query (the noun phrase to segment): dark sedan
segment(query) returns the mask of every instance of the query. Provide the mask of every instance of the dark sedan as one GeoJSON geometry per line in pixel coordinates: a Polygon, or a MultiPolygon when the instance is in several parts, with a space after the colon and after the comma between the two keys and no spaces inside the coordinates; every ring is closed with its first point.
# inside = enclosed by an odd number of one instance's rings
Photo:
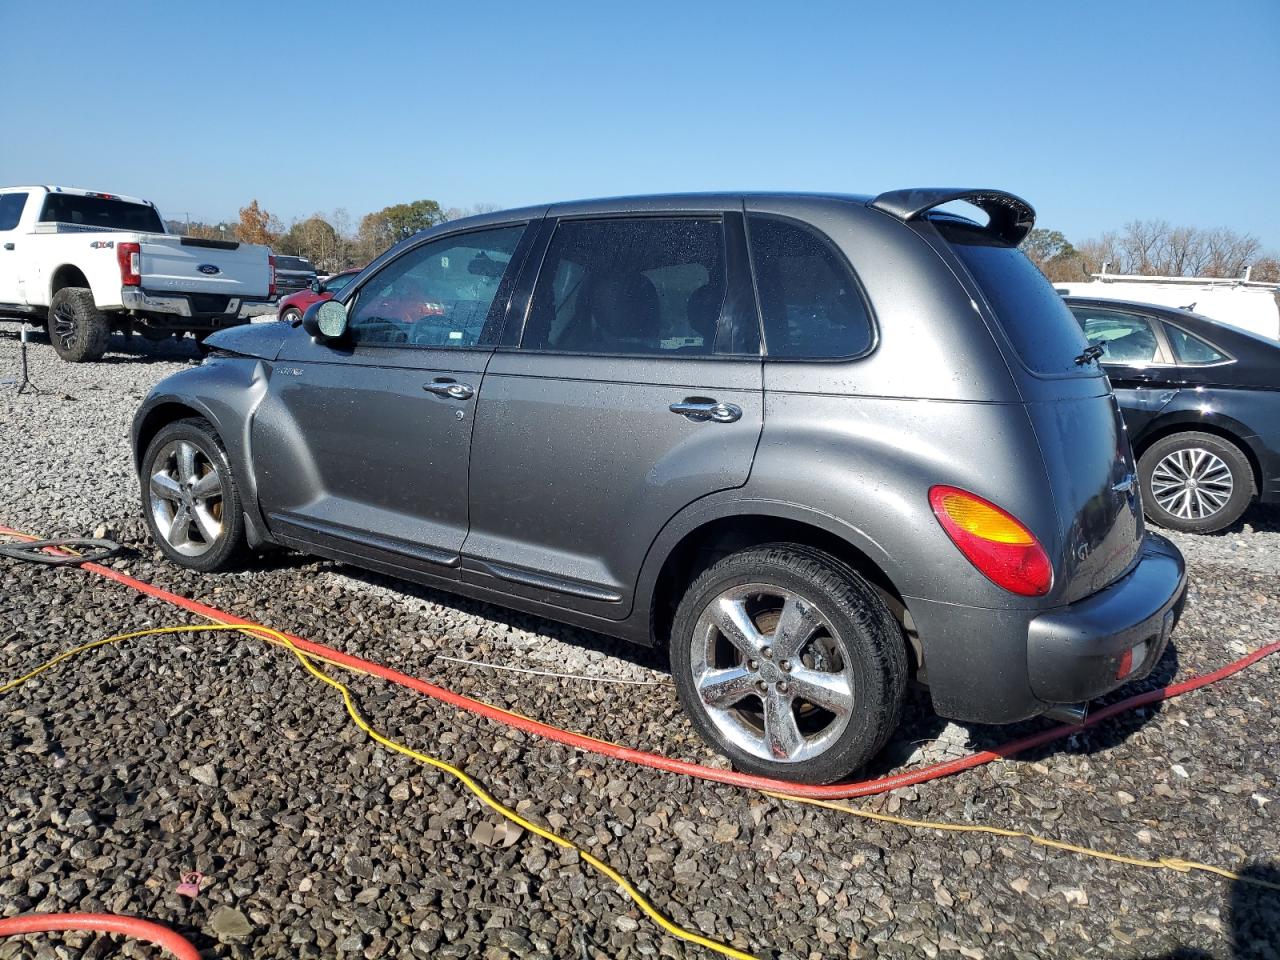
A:
{"type": "Polygon", "coordinates": [[[1206,533],[1233,525],[1253,500],[1280,502],[1280,343],[1182,310],[1134,302],[1066,297],[1066,302],[1092,344],[1102,345],[1101,362],[1112,382],[1138,462],[1144,510],[1151,522],[1180,531],[1206,533]]]}

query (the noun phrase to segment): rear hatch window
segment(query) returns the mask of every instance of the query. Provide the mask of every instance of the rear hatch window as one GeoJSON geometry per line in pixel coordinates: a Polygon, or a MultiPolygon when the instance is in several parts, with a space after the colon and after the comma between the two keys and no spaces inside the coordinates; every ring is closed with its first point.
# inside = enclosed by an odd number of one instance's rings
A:
{"type": "Polygon", "coordinates": [[[311,262],[305,259],[286,255],[277,255],[276,260],[276,267],[278,271],[283,270],[301,272],[315,272],[315,269],[311,262]]]}
{"type": "Polygon", "coordinates": [[[970,273],[1024,364],[1034,373],[1044,376],[1102,376],[1102,371],[1096,363],[1077,364],[1076,360],[1089,344],[1060,295],[1021,251],[1002,242],[977,226],[935,219],[935,224],[970,273]]]}

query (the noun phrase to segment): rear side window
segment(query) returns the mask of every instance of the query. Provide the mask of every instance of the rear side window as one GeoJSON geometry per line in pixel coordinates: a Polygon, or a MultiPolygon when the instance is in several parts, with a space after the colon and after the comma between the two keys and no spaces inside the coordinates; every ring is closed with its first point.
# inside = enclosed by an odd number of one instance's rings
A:
{"type": "Polygon", "coordinates": [[[27,193],[7,193],[0,195],[0,230],[11,230],[16,228],[21,217],[28,195],[27,193]]]}
{"type": "Polygon", "coordinates": [[[762,314],[767,356],[774,358],[840,358],[863,354],[871,347],[873,335],[866,304],[850,268],[830,242],[802,224],[765,216],[748,217],[752,261],[762,314]]]}
{"type": "Polygon", "coordinates": [[[1076,364],[1075,360],[1088,345],[1081,329],[1059,295],[1040,272],[1022,252],[1001,242],[977,227],[935,221],[936,226],[971,274],[1026,367],[1038,375],[1100,376],[1101,372],[1096,364],[1076,364]]]}
{"type": "Polygon", "coordinates": [[[521,349],[598,354],[711,355],[726,293],[725,246],[722,222],[717,219],[622,218],[559,223],[539,271],[521,349]]]}
{"type": "Polygon", "coordinates": [[[1143,316],[1117,311],[1084,307],[1071,307],[1072,312],[1080,323],[1090,344],[1100,344],[1103,348],[1102,362],[1142,366],[1161,361],[1160,346],[1151,320],[1143,316]]]}
{"type": "Polygon", "coordinates": [[[39,218],[41,222],[65,223],[95,228],[157,233],[165,233],[158,211],[152,206],[103,196],[87,196],[74,194],[54,193],[47,196],[39,218]]]}
{"type": "Polygon", "coordinates": [[[1228,358],[1207,342],[1174,325],[1166,323],[1165,330],[1179,362],[1185,365],[1196,365],[1218,363],[1228,358]]]}

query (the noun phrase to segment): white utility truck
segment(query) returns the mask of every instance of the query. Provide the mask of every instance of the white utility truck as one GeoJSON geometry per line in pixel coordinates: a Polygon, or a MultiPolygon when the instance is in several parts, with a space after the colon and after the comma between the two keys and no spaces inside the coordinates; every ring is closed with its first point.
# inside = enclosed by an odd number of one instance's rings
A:
{"type": "Polygon", "coordinates": [[[0,187],[0,317],[45,324],[58,356],[73,363],[101,358],[111,332],[137,333],[154,340],[190,332],[200,341],[213,330],[248,322],[253,316],[275,312],[274,266],[267,246],[169,235],[154,204],[131,197],[53,186],[0,187]]]}
{"type": "Polygon", "coordinates": [[[1280,339],[1280,304],[1277,299],[1280,284],[1252,281],[1247,278],[1200,278],[1110,274],[1104,272],[1091,275],[1093,279],[1088,282],[1054,283],[1055,290],[1064,295],[1143,302],[1184,309],[1272,339],[1280,339]]]}

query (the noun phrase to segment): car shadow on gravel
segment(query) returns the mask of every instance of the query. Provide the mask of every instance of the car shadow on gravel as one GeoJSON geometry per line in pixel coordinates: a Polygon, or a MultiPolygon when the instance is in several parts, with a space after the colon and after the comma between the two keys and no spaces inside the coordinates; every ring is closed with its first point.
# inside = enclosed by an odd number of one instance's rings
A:
{"type": "MultiPolygon", "coordinates": [[[[451,609],[463,615],[481,618],[609,656],[618,658],[646,669],[669,673],[669,663],[665,650],[641,646],[586,629],[563,624],[552,620],[502,607],[336,562],[332,562],[330,569],[351,579],[451,609]]],[[[288,554],[269,554],[263,559],[274,569],[288,561],[288,554]]],[[[304,558],[304,562],[315,562],[313,558],[304,558]]]]}
{"type": "MultiPolygon", "coordinates": [[[[116,334],[109,338],[106,355],[99,360],[82,366],[107,365],[144,362],[180,362],[199,361],[201,357],[193,338],[186,336],[176,339],[171,337],[157,341],[150,341],[140,335],[128,337],[116,334]]],[[[31,345],[49,346],[49,337],[44,327],[29,328],[26,337],[31,345]]],[[[20,331],[18,326],[0,327],[0,339],[16,342],[20,340],[20,331]]]]}
{"type": "MultiPolygon", "coordinates": [[[[993,725],[974,723],[954,723],[954,735],[948,736],[953,724],[935,713],[927,689],[914,686],[909,690],[898,732],[883,751],[859,774],[859,778],[881,777],[922,762],[932,763],[955,759],[970,753],[996,749],[1004,744],[1060,725],[1059,721],[1038,717],[1017,724],[993,725]]],[[[1151,721],[1161,710],[1161,702],[1119,715],[1098,726],[1085,728],[1064,738],[1018,754],[1020,761],[1035,762],[1060,753],[1087,755],[1106,751],[1121,744],[1151,721]]],[[[1171,683],[1178,674],[1179,662],[1176,645],[1171,641],[1161,659],[1145,679],[1123,686],[1108,696],[1091,702],[1094,710],[1106,705],[1171,683]]]]}
{"type": "MultiPolygon", "coordinates": [[[[1234,960],[1274,960],[1280,956],[1280,889],[1280,865],[1264,861],[1253,861],[1238,871],[1240,879],[1232,881],[1228,889],[1223,916],[1226,937],[1232,948],[1230,955],[1234,960]]],[[[1214,960],[1217,955],[1195,948],[1178,948],[1172,951],[1157,955],[1143,954],[1133,960],[1214,960]]]]}

